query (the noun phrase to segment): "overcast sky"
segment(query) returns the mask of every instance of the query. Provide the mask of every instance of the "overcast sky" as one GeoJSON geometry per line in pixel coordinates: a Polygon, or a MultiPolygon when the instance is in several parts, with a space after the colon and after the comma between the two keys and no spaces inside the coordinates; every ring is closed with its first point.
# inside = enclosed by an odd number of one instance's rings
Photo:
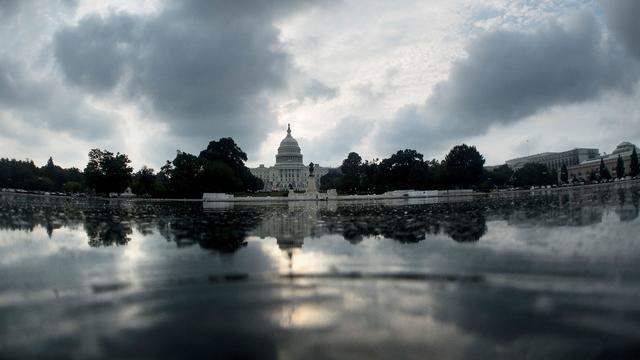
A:
{"type": "Polygon", "coordinates": [[[173,159],[177,149],[197,154],[211,140],[232,136],[249,155],[249,165],[274,164],[275,152],[289,122],[308,162],[337,166],[349,151],[356,151],[366,159],[385,157],[399,149],[414,148],[429,158],[441,159],[454,144],[475,144],[490,165],[502,163],[507,159],[543,151],[562,151],[577,147],[595,147],[608,154],[620,141],[640,142],[640,0],[580,1],[576,0],[480,1],[421,0],[233,1],[84,1],[62,0],[42,1],[0,0],[0,157],[29,158],[41,166],[50,155],[60,165],[84,168],[89,150],[96,147],[128,154],[136,168],[146,164],[157,169],[168,159],[173,159]]]}

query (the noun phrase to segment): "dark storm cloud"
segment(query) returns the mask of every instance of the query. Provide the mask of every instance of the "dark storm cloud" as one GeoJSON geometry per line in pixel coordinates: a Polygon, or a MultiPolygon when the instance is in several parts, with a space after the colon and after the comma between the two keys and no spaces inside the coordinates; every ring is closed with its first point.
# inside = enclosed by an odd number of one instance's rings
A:
{"type": "Polygon", "coordinates": [[[110,90],[118,83],[123,72],[125,59],[131,49],[134,21],[132,17],[115,15],[107,20],[97,16],[93,16],[83,19],[76,27],[64,29],[57,33],[54,45],[54,52],[57,59],[63,59],[59,63],[67,80],[94,91],[110,90]]]}
{"type": "Polygon", "coordinates": [[[5,59],[0,58],[0,104],[5,105],[17,102],[22,102],[24,97],[20,92],[16,83],[17,79],[15,77],[17,66],[5,59]]]}
{"type": "Polygon", "coordinates": [[[608,26],[629,51],[640,60],[640,1],[634,0],[609,0],[601,2],[605,12],[608,26]]]}
{"type": "MultiPolygon", "coordinates": [[[[16,118],[21,121],[37,128],[46,128],[79,136],[86,139],[98,139],[108,137],[114,133],[113,125],[106,114],[89,108],[79,99],[80,95],[67,92],[54,82],[47,79],[37,80],[30,77],[28,72],[21,64],[4,58],[0,58],[0,109],[7,110],[16,118]]],[[[5,122],[9,120],[0,115],[0,124],[6,133],[8,127],[5,122]]],[[[28,141],[28,139],[21,139],[21,141],[28,141]]]]}
{"type": "Polygon", "coordinates": [[[18,0],[4,0],[0,1],[0,20],[1,20],[5,19],[14,14],[18,11],[20,5],[20,1],[18,0]]]}
{"type": "Polygon", "coordinates": [[[549,24],[532,32],[495,31],[482,36],[471,43],[467,50],[468,57],[454,64],[447,80],[436,85],[432,94],[423,105],[409,105],[398,112],[390,130],[380,134],[385,138],[390,151],[396,147],[411,146],[420,149],[436,149],[469,136],[484,134],[491,125],[512,123],[552,106],[587,101],[611,90],[628,91],[638,80],[638,64],[623,53],[616,45],[606,41],[595,18],[582,13],[562,24],[549,24]]]}
{"type": "Polygon", "coordinates": [[[52,18],[50,11],[54,8],[58,15],[73,11],[75,4],[71,1],[34,2],[30,1],[0,1],[0,76],[0,136],[7,139],[17,140],[22,145],[38,144],[44,142],[38,136],[50,130],[60,134],[65,133],[76,137],[92,140],[105,139],[114,133],[115,129],[109,116],[87,104],[82,93],[68,89],[60,82],[55,71],[50,71],[48,47],[38,41],[47,33],[50,24],[42,20],[52,18]]]}
{"type": "Polygon", "coordinates": [[[62,30],[55,35],[54,45],[56,58],[67,80],[91,92],[103,93],[121,85],[129,98],[148,105],[153,115],[170,125],[171,131],[180,136],[196,139],[209,139],[232,135],[246,150],[257,147],[262,138],[275,126],[275,120],[270,111],[267,97],[270,93],[285,89],[289,79],[296,72],[288,54],[283,50],[278,31],[273,24],[276,17],[284,16],[303,5],[297,2],[262,1],[240,2],[216,1],[186,1],[182,3],[168,2],[167,8],[157,15],[147,16],[132,16],[125,14],[114,14],[105,18],[95,17],[84,18],[77,26],[62,30]]]}

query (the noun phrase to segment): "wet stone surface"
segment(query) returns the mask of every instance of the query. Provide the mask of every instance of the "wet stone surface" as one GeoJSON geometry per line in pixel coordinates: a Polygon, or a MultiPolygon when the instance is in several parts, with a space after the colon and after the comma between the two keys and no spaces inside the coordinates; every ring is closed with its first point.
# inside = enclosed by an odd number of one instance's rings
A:
{"type": "Polygon", "coordinates": [[[640,187],[612,187],[602,188],[576,188],[539,194],[505,193],[468,199],[424,199],[361,203],[335,202],[275,204],[213,204],[61,198],[15,195],[0,195],[0,358],[31,357],[97,358],[146,357],[176,358],[201,357],[232,358],[361,358],[546,359],[555,358],[632,359],[640,357],[640,187]]]}

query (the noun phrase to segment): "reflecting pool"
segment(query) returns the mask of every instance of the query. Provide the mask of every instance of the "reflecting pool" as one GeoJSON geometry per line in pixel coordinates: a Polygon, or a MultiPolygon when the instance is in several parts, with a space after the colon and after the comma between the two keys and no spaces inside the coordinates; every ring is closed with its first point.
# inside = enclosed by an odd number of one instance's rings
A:
{"type": "Polygon", "coordinates": [[[99,358],[145,357],[288,358],[544,359],[557,358],[632,359],[640,357],[640,186],[612,186],[604,188],[576,188],[539,194],[508,193],[464,199],[428,199],[375,202],[300,202],[269,204],[248,204],[80,199],[0,194],[0,358],[30,357],[99,358]]]}

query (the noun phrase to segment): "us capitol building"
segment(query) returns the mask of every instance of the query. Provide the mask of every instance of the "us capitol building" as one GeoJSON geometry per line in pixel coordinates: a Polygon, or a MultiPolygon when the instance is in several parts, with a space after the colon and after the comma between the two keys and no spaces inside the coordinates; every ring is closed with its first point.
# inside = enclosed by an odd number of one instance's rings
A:
{"type": "MultiPolygon", "coordinates": [[[[275,166],[267,167],[262,164],[258,167],[249,169],[252,174],[264,181],[264,191],[276,191],[293,189],[296,190],[305,190],[307,187],[307,181],[309,177],[309,167],[303,163],[303,156],[297,141],[291,135],[291,129],[289,124],[286,137],[281,142],[277,150],[275,166]]],[[[316,185],[319,189],[320,178],[324,175],[331,169],[314,164],[314,172],[316,185]]]]}

